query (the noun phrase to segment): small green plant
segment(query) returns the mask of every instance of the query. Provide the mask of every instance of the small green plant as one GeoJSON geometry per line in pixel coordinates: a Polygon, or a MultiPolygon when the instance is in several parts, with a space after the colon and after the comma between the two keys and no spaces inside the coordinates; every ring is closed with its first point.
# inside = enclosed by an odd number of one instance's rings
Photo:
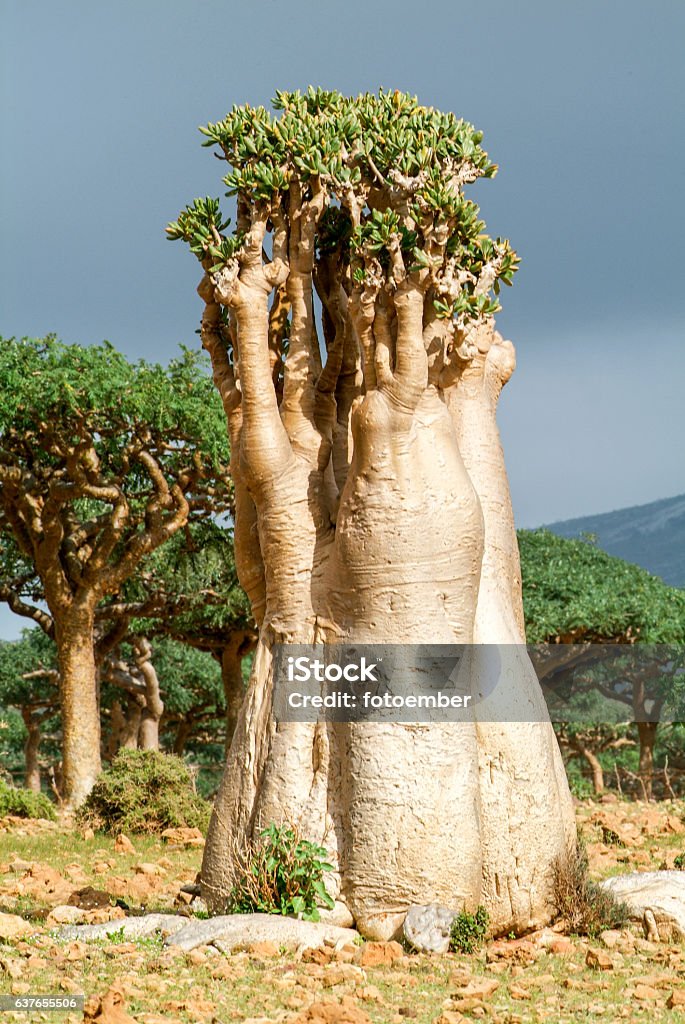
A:
{"type": "Polygon", "coordinates": [[[450,932],[450,951],[472,954],[484,943],[489,923],[489,916],[486,909],[479,905],[474,914],[463,910],[453,920],[450,932]]]}
{"type": "Polygon", "coordinates": [[[602,931],[623,928],[628,918],[628,908],[611,893],[588,878],[588,859],[584,843],[579,836],[577,846],[563,858],[557,858],[553,866],[553,898],[558,915],[568,922],[569,932],[596,938],[602,931]]]}
{"type": "Polygon", "coordinates": [[[125,750],[119,751],[109,766],[99,777],[78,817],[80,822],[107,832],[159,833],[168,827],[197,827],[203,830],[207,827],[211,810],[211,805],[196,793],[188,767],[181,758],[153,751],[125,750]]]}
{"type": "Polygon", "coordinates": [[[258,912],[296,916],[304,920],[319,921],[319,905],[332,909],[334,901],[326,891],[323,879],[324,873],[333,869],[327,859],[328,853],[324,848],[300,837],[295,827],[271,825],[261,832],[258,841],[234,852],[235,881],[228,900],[228,913],[247,913],[258,912]]]}
{"type": "Polygon", "coordinates": [[[30,790],[12,787],[0,778],[0,817],[11,815],[26,818],[38,818],[54,820],[56,816],[54,806],[47,796],[41,793],[35,793],[30,790]]]}
{"type": "Polygon", "coordinates": [[[685,852],[684,852],[677,855],[674,860],[674,868],[677,870],[685,870],[685,852]]]}
{"type": "Polygon", "coordinates": [[[604,825],[602,825],[602,842],[606,845],[612,845],[618,847],[625,847],[625,843],[615,831],[604,825]]]}

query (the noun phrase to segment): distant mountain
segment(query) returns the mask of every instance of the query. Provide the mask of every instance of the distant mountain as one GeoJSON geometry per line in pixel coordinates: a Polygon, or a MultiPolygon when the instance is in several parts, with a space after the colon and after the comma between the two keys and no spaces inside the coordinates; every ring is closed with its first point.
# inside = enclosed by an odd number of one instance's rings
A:
{"type": "Polygon", "coordinates": [[[609,553],[641,566],[674,586],[685,587],[685,494],[643,505],[626,508],[603,514],[578,518],[549,524],[547,528],[554,533],[565,538],[577,538],[583,533],[593,534],[599,547],[609,553]]]}

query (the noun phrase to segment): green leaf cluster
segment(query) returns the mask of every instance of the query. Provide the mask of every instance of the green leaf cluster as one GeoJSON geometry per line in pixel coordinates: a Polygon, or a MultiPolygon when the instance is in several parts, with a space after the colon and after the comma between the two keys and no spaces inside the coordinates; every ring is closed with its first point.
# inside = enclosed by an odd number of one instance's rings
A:
{"type": "Polygon", "coordinates": [[[449,947],[452,952],[458,952],[468,954],[476,952],[479,947],[483,945],[486,937],[489,923],[489,916],[485,907],[479,905],[474,914],[463,910],[454,918],[450,931],[450,942],[449,947]]]}
{"type": "Polygon", "coordinates": [[[335,902],[326,890],[323,879],[324,873],[333,870],[325,848],[299,837],[293,828],[272,824],[262,831],[258,842],[252,852],[241,876],[236,880],[228,900],[228,913],[246,913],[259,912],[299,917],[304,920],[317,921],[320,917],[318,907],[323,906],[331,909],[335,902]]]}
{"type": "Polygon", "coordinates": [[[54,820],[56,816],[54,804],[43,794],[35,793],[29,790],[12,787],[0,778],[0,818],[9,815],[25,818],[54,820]]]}
{"type": "Polygon", "coordinates": [[[43,339],[0,339],[0,450],[8,461],[25,458],[54,466],[56,457],[50,450],[50,435],[56,432],[69,441],[87,437],[93,443],[102,467],[118,473],[125,469],[120,456],[125,446],[136,434],[150,435],[164,445],[165,461],[171,469],[187,458],[189,449],[196,450],[216,468],[226,463],[229,455],[224,413],[204,356],[186,348],[167,367],[142,361],[131,363],[108,342],[90,346],[64,344],[51,334],[43,339]]]}
{"type": "Polygon", "coordinates": [[[168,827],[197,827],[204,830],[208,825],[211,805],[196,794],[188,767],[181,759],[172,755],[149,751],[122,749],[116,755],[109,766],[98,778],[86,802],[79,812],[79,821],[106,832],[159,833],[168,827]]]}
{"type": "Polygon", "coordinates": [[[564,637],[567,642],[635,641],[654,644],[681,644],[685,642],[685,591],[671,587],[645,570],[608,554],[586,540],[568,540],[543,529],[534,531],[520,530],[518,536],[521,558],[526,635],[529,643],[542,643],[564,637]]]}
{"type": "MultiPolygon", "coordinates": [[[[348,97],[311,86],[304,93],[279,91],[273,101],[274,115],[264,107],[234,106],[224,119],[201,128],[205,146],[216,146],[232,169],[224,178],[228,196],[238,196],[239,213],[262,205],[287,217],[289,191],[296,182],[304,200],[315,183],[325,189],[329,209],[349,210],[354,201],[362,211],[361,222],[354,235],[341,227],[346,212],[323,220],[318,246],[321,255],[337,247],[342,259],[383,254],[393,233],[399,234],[398,215],[402,220],[401,249],[410,273],[432,265],[427,252],[435,227],[448,227],[448,242],[442,258],[450,258],[475,279],[487,262],[494,266],[496,291],[500,281],[510,285],[519,260],[505,239],[488,239],[476,204],[463,199],[462,186],[481,177],[493,177],[497,169],[481,146],[483,134],[461,118],[420,104],[417,97],[394,90],[348,97]]],[[[197,199],[167,229],[169,239],[183,238],[200,261],[215,260],[212,271],[241,255],[244,233],[224,236],[226,224],[216,199],[197,199]]],[[[470,281],[463,300],[449,305],[440,315],[471,318],[486,316],[500,308],[496,298],[475,296],[470,281]]],[[[353,281],[361,284],[365,277],[363,265],[353,269],[353,281]]]]}

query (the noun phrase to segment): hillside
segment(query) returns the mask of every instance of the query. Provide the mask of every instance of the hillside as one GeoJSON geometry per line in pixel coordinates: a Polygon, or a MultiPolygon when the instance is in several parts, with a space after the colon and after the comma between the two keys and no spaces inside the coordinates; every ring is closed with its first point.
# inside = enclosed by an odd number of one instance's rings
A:
{"type": "Polygon", "coordinates": [[[609,554],[617,556],[641,566],[660,577],[670,585],[685,587],[685,494],[678,496],[598,515],[592,515],[554,523],[546,525],[549,530],[562,537],[577,538],[584,533],[595,534],[598,545],[609,554]]]}

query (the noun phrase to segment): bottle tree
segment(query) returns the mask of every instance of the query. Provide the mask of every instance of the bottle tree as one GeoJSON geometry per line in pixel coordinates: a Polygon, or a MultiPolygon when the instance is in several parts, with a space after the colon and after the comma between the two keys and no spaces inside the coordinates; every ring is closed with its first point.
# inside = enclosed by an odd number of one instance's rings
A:
{"type": "MultiPolygon", "coordinates": [[[[236,565],[260,632],[252,674],[215,806],[202,869],[203,890],[212,908],[221,908],[231,885],[236,837],[248,837],[272,821],[295,820],[308,836],[327,845],[337,866],[332,885],[367,937],[395,934],[409,905],[436,901],[452,906],[487,906],[494,931],[522,930],[550,914],[551,863],[575,841],[571,801],[555,738],[525,649],[518,550],[495,414],[499,393],[514,369],[514,349],[493,330],[500,284],[510,284],[518,261],[508,242],[486,236],[477,205],[463,196],[463,186],[496,172],[473,126],[398,92],[352,97],[310,88],[307,93],[277,93],[274,113],[245,104],[201,130],[228,168],[224,181],[238,205],[234,232],[215,198],[197,199],[168,228],[169,238],[184,238],[205,269],[198,291],[205,304],[201,332],[228,419],[236,509],[236,565]],[[275,642],[340,642],[511,644],[502,685],[512,721],[415,724],[275,724],[272,713],[272,650],[275,642]]],[[[484,646],[475,662],[476,687],[489,684],[496,665],[484,646]]]]}

